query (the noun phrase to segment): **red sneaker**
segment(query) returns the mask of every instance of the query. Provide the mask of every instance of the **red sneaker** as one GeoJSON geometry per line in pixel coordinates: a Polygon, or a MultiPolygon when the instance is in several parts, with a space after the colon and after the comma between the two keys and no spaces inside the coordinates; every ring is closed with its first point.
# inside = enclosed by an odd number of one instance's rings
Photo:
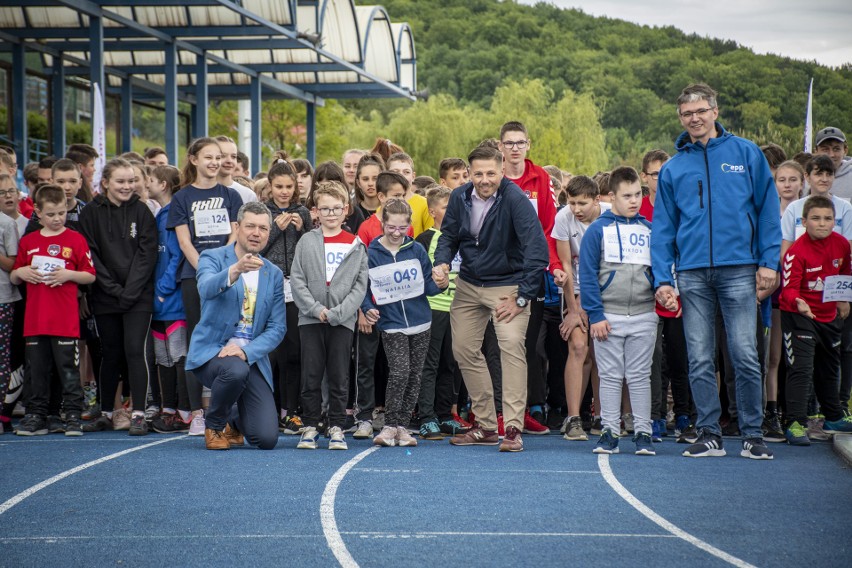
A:
{"type": "Polygon", "coordinates": [[[523,433],[533,435],[546,435],[550,433],[550,429],[543,425],[533,418],[531,416],[528,410],[525,413],[524,418],[523,433]]]}
{"type": "Polygon", "coordinates": [[[505,436],[505,430],[504,425],[503,414],[502,413],[498,413],[497,417],[498,427],[498,434],[501,438],[505,436]]]}
{"type": "Polygon", "coordinates": [[[466,421],[463,419],[457,414],[453,414],[452,417],[455,421],[459,423],[464,429],[469,429],[473,427],[473,426],[470,422],[466,421]]]}
{"type": "Polygon", "coordinates": [[[523,442],[521,433],[515,426],[510,426],[507,433],[499,447],[499,452],[518,452],[523,451],[523,442]]]}

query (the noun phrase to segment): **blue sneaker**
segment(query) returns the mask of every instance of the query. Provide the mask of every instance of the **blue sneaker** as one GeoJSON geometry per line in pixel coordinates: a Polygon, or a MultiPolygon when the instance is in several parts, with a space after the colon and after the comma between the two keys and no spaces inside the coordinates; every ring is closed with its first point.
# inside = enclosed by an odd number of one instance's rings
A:
{"type": "Polygon", "coordinates": [[[642,433],[638,433],[634,436],[633,441],[635,445],[635,455],[656,455],[653,445],[652,436],[644,432],[642,433]]]}
{"type": "Polygon", "coordinates": [[[652,420],[652,431],[651,438],[653,442],[658,443],[662,442],[662,435],[660,429],[660,422],[664,423],[663,424],[663,428],[665,428],[665,420],[652,420]]]}
{"type": "Polygon", "coordinates": [[[657,421],[660,435],[660,437],[668,437],[667,423],[665,418],[662,418],[657,421]]]}
{"type": "Polygon", "coordinates": [[[593,453],[600,454],[619,454],[618,443],[619,436],[614,434],[610,429],[604,429],[596,446],[593,450],[593,453]]]}
{"type": "Polygon", "coordinates": [[[823,425],[823,430],[827,432],[848,433],[852,433],[852,416],[845,415],[845,416],[838,420],[834,421],[830,421],[826,420],[823,425]]]}
{"type": "Polygon", "coordinates": [[[790,445],[799,446],[809,446],[811,443],[806,430],[799,422],[795,421],[788,426],[785,432],[785,438],[790,445]]]}
{"type": "Polygon", "coordinates": [[[443,436],[439,424],[437,420],[431,420],[422,424],[419,430],[420,437],[425,440],[442,440],[443,436]]]}
{"type": "Polygon", "coordinates": [[[689,427],[690,423],[689,417],[686,415],[678,415],[676,418],[674,434],[676,437],[680,437],[684,431],[689,427]]]}

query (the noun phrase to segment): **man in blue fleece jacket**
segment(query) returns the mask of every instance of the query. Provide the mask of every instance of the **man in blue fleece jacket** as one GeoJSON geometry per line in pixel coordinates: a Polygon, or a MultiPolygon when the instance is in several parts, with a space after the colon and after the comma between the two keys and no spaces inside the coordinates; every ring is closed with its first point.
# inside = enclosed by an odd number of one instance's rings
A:
{"type": "Polygon", "coordinates": [[[743,436],[741,456],[753,459],[772,459],[772,454],[763,443],[762,380],[756,348],[756,290],[769,290],[775,283],[781,243],[779,200],[769,167],[759,148],[753,142],[731,135],[716,120],[719,114],[714,90],[702,83],[686,86],[677,100],[680,122],[686,130],[676,140],[677,153],[660,171],[651,240],[652,260],[657,299],[664,305],[671,304],[675,297],[674,267],[683,307],[684,328],[688,352],[690,383],[697,410],[698,440],[682,454],[688,457],[724,456],[719,419],[721,411],[715,375],[715,313],[720,308],[725,323],[729,350],[735,372],[739,426],[743,436]]]}

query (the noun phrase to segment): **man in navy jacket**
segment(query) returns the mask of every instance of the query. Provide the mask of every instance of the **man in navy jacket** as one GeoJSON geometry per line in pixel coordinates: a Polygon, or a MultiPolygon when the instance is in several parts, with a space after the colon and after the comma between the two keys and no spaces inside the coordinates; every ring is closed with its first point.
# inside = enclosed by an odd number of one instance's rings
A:
{"type": "Polygon", "coordinates": [[[467,433],[458,435],[450,441],[455,445],[498,445],[497,422],[492,383],[481,348],[487,321],[492,318],[501,350],[505,436],[500,451],[520,451],[524,448],[521,437],[527,396],[527,372],[524,342],[530,313],[529,302],[536,297],[549,260],[547,244],[535,211],[528,198],[518,186],[503,176],[502,155],[497,149],[483,146],[475,149],[469,156],[471,182],[457,188],[451,194],[435,254],[434,280],[442,288],[448,279],[449,266],[456,253],[460,253],[461,261],[451,313],[454,354],[470,394],[477,425],[467,433]]]}
{"type": "Polygon", "coordinates": [[[719,308],[724,319],[729,350],[735,373],[739,426],[743,436],[741,456],[753,459],[772,459],[772,454],[763,442],[762,380],[756,346],[756,291],[769,291],[775,283],[781,243],[779,202],[772,175],[760,149],[753,142],[731,135],[717,122],[718,110],[715,91],[705,84],[688,85],[678,98],[678,115],[685,130],[676,141],[677,154],[665,164],[660,172],[651,238],[652,263],[658,302],[668,306],[676,306],[673,270],[674,265],[683,307],[684,330],[687,343],[690,383],[697,411],[698,440],[682,454],[688,457],[724,456],[719,419],[721,411],[715,375],[715,314],[719,308]]]}
{"type": "Polygon", "coordinates": [[[286,316],[283,289],[283,274],[279,268],[258,254],[267,244],[272,221],[271,214],[263,203],[252,202],[243,205],[238,212],[236,242],[203,252],[199,259],[196,279],[201,302],[201,318],[192,335],[186,365],[211,392],[211,400],[206,416],[205,440],[208,450],[225,450],[244,443],[244,434],[250,444],[263,449],[273,449],[278,440],[278,423],[272,388],[272,369],[267,355],[281,343],[286,331],[286,316]]]}

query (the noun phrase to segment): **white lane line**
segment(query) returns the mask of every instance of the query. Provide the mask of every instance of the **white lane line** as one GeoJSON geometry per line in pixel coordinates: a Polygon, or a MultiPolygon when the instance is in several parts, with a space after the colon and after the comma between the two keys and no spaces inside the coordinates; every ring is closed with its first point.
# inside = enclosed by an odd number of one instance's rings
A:
{"type": "Polygon", "coordinates": [[[123,450],[86,463],[58,474],[35,485],[25,490],[4,502],[0,506],[0,515],[1,515],[30,496],[45,488],[74,474],[84,470],[131,453],[162,444],[186,438],[184,435],[179,437],[169,438],[123,450]]]}
{"type": "Polygon", "coordinates": [[[615,476],[609,464],[609,454],[598,454],[598,466],[606,482],[619,496],[643,515],[664,530],[694,546],[738,568],[756,568],[755,566],[745,561],[723,551],[681,529],[658,514],[643,503],[621,484],[615,476]]]}
{"type": "Polygon", "coordinates": [[[321,523],[328,546],[331,550],[340,564],[344,568],[359,568],[358,564],[351,555],[345,545],[337,526],[334,509],[337,490],[343,479],[350,470],[362,460],[379,448],[374,446],[355,456],[338,469],[325,486],[322,496],[320,508],[321,523]]]}
{"type": "MultiPolygon", "coordinates": [[[[543,474],[590,474],[599,475],[599,470],[541,470],[519,469],[477,469],[477,472],[498,473],[520,473],[543,474]]],[[[415,469],[392,469],[370,468],[355,468],[356,471],[368,473],[423,473],[425,470],[415,469]]],[[[469,476],[471,472],[458,470],[460,471],[450,471],[442,472],[442,475],[455,474],[469,476]]]]}
{"type": "Polygon", "coordinates": [[[448,536],[469,537],[520,537],[524,538],[539,537],[571,537],[632,538],[677,538],[673,535],[669,534],[596,533],[568,532],[455,532],[451,531],[439,532],[388,533],[380,532],[351,532],[345,531],[340,534],[359,536],[363,538],[431,538],[448,536]]]}

